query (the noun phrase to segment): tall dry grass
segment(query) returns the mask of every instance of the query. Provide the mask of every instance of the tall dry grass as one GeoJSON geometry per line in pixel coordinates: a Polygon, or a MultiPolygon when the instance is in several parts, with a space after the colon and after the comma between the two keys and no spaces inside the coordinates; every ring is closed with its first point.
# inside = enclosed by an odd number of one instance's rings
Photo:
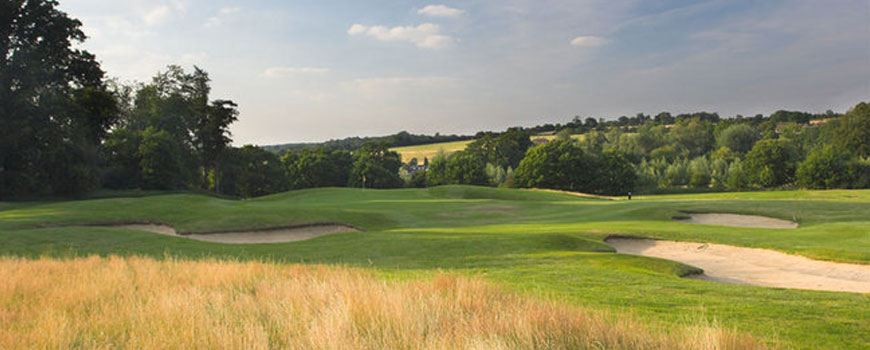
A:
{"type": "Polygon", "coordinates": [[[442,275],[431,280],[412,282],[385,282],[360,269],[313,266],[290,266],[251,262],[187,261],[157,261],[145,258],[94,257],[69,260],[0,258],[0,349],[73,348],[96,349],[122,348],[135,349],[564,349],[756,349],[762,347],[749,338],[713,327],[698,326],[667,334],[654,333],[634,320],[609,318],[574,307],[515,295],[479,279],[442,275]]]}

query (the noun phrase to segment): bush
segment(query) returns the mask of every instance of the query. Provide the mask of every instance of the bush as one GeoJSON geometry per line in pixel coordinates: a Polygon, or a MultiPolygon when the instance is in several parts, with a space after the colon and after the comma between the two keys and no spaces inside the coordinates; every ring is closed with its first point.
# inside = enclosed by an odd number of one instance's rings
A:
{"type": "Polygon", "coordinates": [[[447,162],[445,172],[446,184],[484,185],[488,185],[490,181],[487,175],[486,170],[485,160],[472,153],[466,152],[456,152],[447,162]]]}
{"type": "Polygon", "coordinates": [[[594,160],[585,153],[581,148],[572,142],[560,140],[554,140],[549,143],[537,146],[530,149],[520,163],[515,173],[515,185],[519,187],[535,187],[575,191],[588,191],[595,180],[594,160]]]}
{"type": "Polygon", "coordinates": [[[688,184],[689,176],[686,161],[683,159],[677,159],[667,167],[664,173],[664,176],[661,183],[661,187],[680,186],[688,184]]]}
{"type": "Polygon", "coordinates": [[[852,160],[852,155],[847,151],[831,145],[827,145],[812,151],[805,161],[801,163],[797,171],[797,180],[799,185],[806,188],[813,189],[847,188],[851,186],[855,179],[855,167],[852,160]]]}
{"type": "Polygon", "coordinates": [[[761,139],[761,134],[754,128],[745,124],[738,124],[729,127],[722,132],[717,139],[717,142],[720,147],[726,147],[731,150],[740,154],[744,154],[752,149],[756,142],[761,139]]]}
{"type": "Polygon", "coordinates": [[[711,181],[711,172],[709,163],[706,157],[702,156],[694,159],[689,163],[689,171],[690,175],[689,180],[689,185],[693,187],[708,187],[711,181]]]}
{"type": "Polygon", "coordinates": [[[774,187],[783,185],[793,181],[796,167],[797,155],[791,143],[787,140],[767,139],[758,142],[746,156],[743,166],[744,175],[749,185],[757,187],[774,187]]]}

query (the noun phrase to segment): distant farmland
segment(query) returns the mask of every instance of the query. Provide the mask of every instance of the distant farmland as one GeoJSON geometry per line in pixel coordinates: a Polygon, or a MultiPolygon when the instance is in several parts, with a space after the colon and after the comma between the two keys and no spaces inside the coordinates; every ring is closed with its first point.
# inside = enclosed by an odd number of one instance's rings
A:
{"type": "MultiPolygon", "coordinates": [[[[435,143],[421,145],[398,147],[390,149],[397,152],[401,155],[403,162],[407,162],[416,157],[420,163],[425,158],[432,159],[441,151],[448,155],[465,149],[471,143],[475,140],[466,140],[462,141],[435,143]]],[[[555,138],[555,135],[534,135],[530,139],[537,139],[541,138],[551,140],[555,138]]],[[[584,134],[571,135],[573,139],[581,140],[584,138],[584,134]]]]}

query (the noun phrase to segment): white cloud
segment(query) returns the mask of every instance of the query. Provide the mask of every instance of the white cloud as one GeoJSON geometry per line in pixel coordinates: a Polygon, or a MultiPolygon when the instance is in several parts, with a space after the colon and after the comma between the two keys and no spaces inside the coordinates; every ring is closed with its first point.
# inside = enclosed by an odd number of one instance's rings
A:
{"type": "Polygon", "coordinates": [[[223,15],[227,15],[239,12],[241,8],[237,7],[224,7],[226,8],[221,8],[219,11],[219,13],[223,15]]]}
{"type": "Polygon", "coordinates": [[[265,70],[262,74],[262,76],[269,77],[277,77],[291,74],[308,73],[324,73],[330,70],[326,68],[314,67],[270,67],[265,70]]]}
{"type": "Polygon", "coordinates": [[[171,14],[171,11],[169,7],[165,5],[161,5],[153,9],[143,16],[143,20],[146,24],[151,26],[158,25],[164,22],[168,19],[171,14]]]}
{"type": "Polygon", "coordinates": [[[452,37],[440,34],[440,26],[430,23],[424,23],[417,26],[398,26],[394,27],[378,26],[367,26],[359,24],[352,25],[348,30],[348,34],[353,36],[360,35],[365,35],[381,41],[390,42],[410,42],[420,48],[431,49],[439,49],[451,46],[455,41],[452,37]]]}
{"type": "Polygon", "coordinates": [[[218,14],[207,19],[203,25],[207,28],[215,27],[220,25],[224,23],[225,18],[242,10],[238,7],[226,7],[218,10],[218,14]]]}
{"type": "Polygon", "coordinates": [[[594,36],[578,36],[573,39],[569,42],[572,46],[581,47],[599,47],[608,44],[610,41],[602,37],[594,36]]]}
{"type": "Polygon", "coordinates": [[[213,27],[218,26],[223,23],[223,20],[219,17],[214,16],[216,17],[212,17],[208,18],[204,25],[206,27],[213,27]]]}
{"type": "Polygon", "coordinates": [[[428,5],[416,12],[420,14],[432,17],[448,17],[450,18],[457,17],[465,13],[464,10],[448,7],[444,5],[428,5]]]}

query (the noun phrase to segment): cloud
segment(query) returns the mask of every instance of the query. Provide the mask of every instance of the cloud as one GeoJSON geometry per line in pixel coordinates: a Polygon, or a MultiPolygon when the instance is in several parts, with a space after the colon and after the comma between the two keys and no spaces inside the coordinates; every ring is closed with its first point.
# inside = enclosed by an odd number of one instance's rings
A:
{"type": "Polygon", "coordinates": [[[224,23],[225,18],[242,10],[238,7],[225,7],[218,10],[218,14],[207,19],[204,25],[207,28],[215,27],[220,25],[224,23]]]}
{"type": "Polygon", "coordinates": [[[448,47],[453,45],[455,41],[452,37],[440,34],[440,26],[430,23],[424,23],[417,26],[398,26],[394,27],[378,26],[369,26],[358,24],[354,24],[347,30],[348,34],[352,36],[363,35],[371,37],[381,41],[390,42],[407,42],[412,43],[420,48],[429,49],[439,49],[448,47]]]}
{"type": "Polygon", "coordinates": [[[291,74],[318,73],[324,73],[330,70],[326,68],[314,67],[270,67],[265,70],[262,74],[262,76],[269,77],[278,77],[291,74]]]}
{"type": "Polygon", "coordinates": [[[602,37],[594,36],[578,36],[573,39],[569,42],[572,46],[581,47],[599,47],[607,44],[611,41],[602,37]]]}
{"type": "Polygon", "coordinates": [[[151,26],[158,25],[164,22],[168,19],[171,14],[171,11],[169,7],[165,5],[161,5],[153,9],[143,16],[143,20],[146,24],[151,26]]]}
{"type": "Polygon", "coordinates": [[[452,18],[457,17],[465,13],[464,10],[448,7],[444,5],[428,5],[423,8],[417,11],[418,14],[424,15],[432,17],[445,17],[452,18]]]}
{"type": "Polygon", "coordinates": [[[227,15],[239,12],[241,8],[237,7],[224,7],[226,8],[221,8],[219,11],[219,13],[223,15],[227,15]]]}
{"type": "Polygon", "coordinates": [[[218,26],[223,23],[223,21],[220,17],[214,16],[216,17],[211,17],[207,19],[207,20],[204,24],[204,26],[208,28],[218,26]]]}

